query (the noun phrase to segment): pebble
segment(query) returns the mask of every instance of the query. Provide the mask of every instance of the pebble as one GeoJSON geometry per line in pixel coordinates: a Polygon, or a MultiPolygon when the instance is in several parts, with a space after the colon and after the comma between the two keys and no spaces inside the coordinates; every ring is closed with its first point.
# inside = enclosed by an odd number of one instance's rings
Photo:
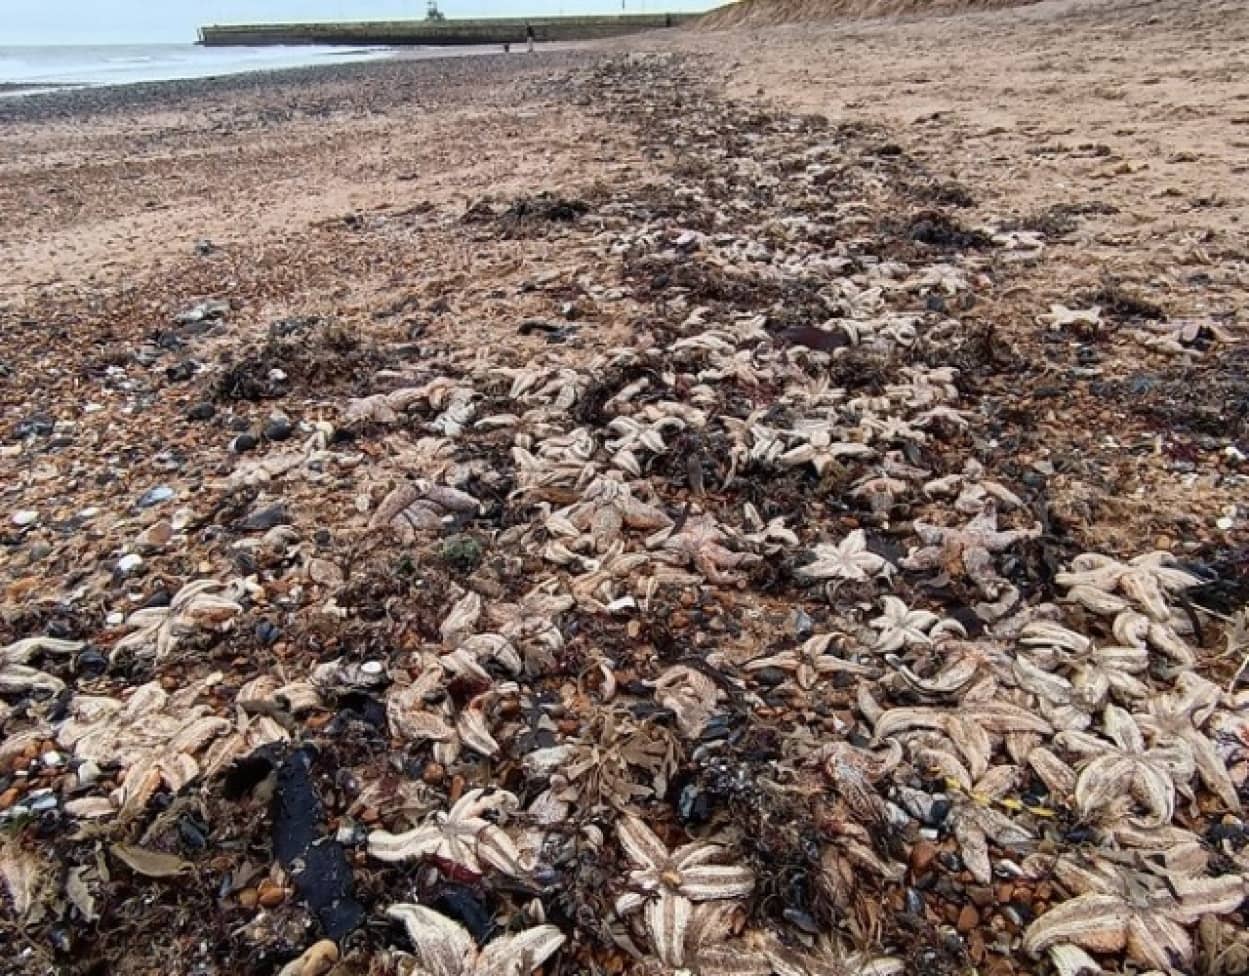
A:
{"type": "Polygon", "coordinates": [[[138,500],[136,504],[140,508],[149,508],[173,498],[175,494],[174,490],[170,486],[162,484],[154,487],[145,492],[138,500]]]}
{"type": "Polygon", "coordinates": [[[437,762],[431,761],[425,765],[422,774],[422,780],[427,784],[432,785],[436,785],[442,782],[446,774],[445,766],[437,762]]]}
{"type": "Polygon", "coordinates": [[[102,674],[106,671],[108,664],[107,658],[100,652],[92,648],[81,651],[76,660],[76,669],[79,674],[93,676],[102,674]]]}
{"type": "Polygon", "coordinates": [[[33,510],[20,510],[13,515],[12,520],[13,524],[21,528],[29,526],[38,521],[39,515],[37,511],[33,510]]]}
{"type": "Polygon", "coordinates": [[[934,843],[926,840],[921,840],[912,847],[910,858],[910,867],[913,875],[917,876],[925,874],[930,870],[937,857],[938,849],[934,843]]]}
{"type": "Polygon", "coordinates": [[[240,524],[239,528],[245,532],[254,532],[267,531],[279,525],[288,525],[293,521],[286,507],[280,503],[253,512],[246,516],[240,524]]]}
{"type": "Polygon", "coordinates": [[[253,449],[258,445],[259,441],[257,437],[250,433],[245,433],[239,435],[232,440],[230,444],[230,450],[234,453],[240,454],[245,453],[253,449]]]}
{"type": "Polygon", "coordinates": [[[141,556],[135,553],[131,553],[118,560],[116,567],[118,573],[122,575],[130,575],[143,565],[144,561],[141,556]]]}
{"type": "Polygon", "coordinates": [[[212,419],[216,412],[215,406],[209,402],[202,402],[190,408],[186,414],[187,418],[194,421],[203,421],[212,419]]]}
{"type": "Polygon", "coordinates": [[[40,756],[40,761],[45,767],[54,768],[64,765],[65,759],[60,753],[54,750],[50,750],[40,756]]]}
{"type": "Polygon", "coordinates": [[[86,760],[79,765],[76,771],[77,779],[79,786],[84,787],[91,785],[98,780],[101,773],[101,769],[94,761],[86,760]]]}
{"type": "Polygon", "coordinates": [[[250,887],[241,890],[237,895],[237,899],[241,907],[248,909],[256,907],[258,900],[258,891],[254,888],[250,887]]]}
{"type": "Polygon", "coordinates": [[[293,426],[289,418],[281,412],[271,414],[262,431],[264,438],[270,441],[285,441],[291,437],[293,430],[293,426]]]}
{"type": "Polygon", "coordinates": [[[145,530],[136,538],[136,544],[141,547],[148,548],[161,548],[168,544],[173,536],[173,530],[171,524],[163,520],[156,523],[145,530]]]}
{"type": "Polygon", "coordinates": [[[0,794],[0,811],[6,811],[13,807],[21,796],[21,791],[16,787],[11,787],[0,794]]]}
{"type": "Polygon", "coordinates": [[[284,888],[270,881],[264,881],[257,890],[257,901],[263,908],[275,908],[286,900],[286,892],[284,888]]]}
{"type": "Polygon", "coordinates": [[[980,915],[976,908],[969,904],[965,904],[959,913],[956,923],[956,927],[960,934],[966,935],[974,929],[980,923],[980,915]]]}
{"type": "Polygon", "coordinates": [[[56,808],[59,802],[57,796],[49,794],[38,798],[34,800],[29,804],[31,812],[36,813],[42,813],[56,808]]]}

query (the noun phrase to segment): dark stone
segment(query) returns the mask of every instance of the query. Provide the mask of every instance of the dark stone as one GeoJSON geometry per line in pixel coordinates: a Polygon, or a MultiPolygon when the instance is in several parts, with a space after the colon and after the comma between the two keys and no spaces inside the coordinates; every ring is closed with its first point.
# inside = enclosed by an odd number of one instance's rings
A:
{"type": "Polygon", "coordinates": [[[284,441],[290,438],[293,432],[293,427],[289,420],[284,418],[271,418],[265,425],[262,432],[265,439],[277,442],[284,441]]]}
{"type": "Polygon", "coordinates": [[[785,671],[779,668],[773,667],[766,667],[754,672],[754,677],[761,684],[767,687],[774,687],[784,682],[788,677],[785,671]]]}
{"type": "Polygon", "coordinates": [[[55,425],[55,420],[50,414],[38,413],[19,421],[13,428],[13,439],[23,439],[30,436],[48,436],[53,432],[55,425]]]}
{"type": "Polygon", "coordinates": [[[282,632],[280,628],[272,622],[267,620],[263,620],[257,623],[255,630],[255,635],[258,642],[264,646],[269,646],[275,643],[280,639],[282,632]]]}
{"type": "Polygon", "coordinates": [[[288,511],[284,505],[278,504],[250,513],[239,524],[239,530],[243,532],[254,532],[267,531],[279,525],[290,524],[292,520],[288,511]]]}
{"type": "Polygon", "coordinates": [[[206,402],[202,402],[192,407],[188,410],[186,415],[189,420],[196,421],[205,421],[210,419],[216,414],[216,408],[212,403],[206,402]]]}
{"type": "Polygon", "coordinates": [[[92,677],[102,675],[108,668],[108,659],[101,652],[93,648],[88,647],[79,653],[75,662],[75,668],[78,674],[92,677]]]}
{"type": "Polygon", "coordinates": [[[166,375],[170,382],[184,382],[190,379],[194,376],[196,369],[195,363],[185,360],[166,368],[166,375]]]}
{"type": "Polygon", "coordinates": [[[259,445],[259,439],[254,435],[250,433],[244,433],[239,435],[231,441],[230,450],[234,453],[242,454],[252,450],[259,445]]]}

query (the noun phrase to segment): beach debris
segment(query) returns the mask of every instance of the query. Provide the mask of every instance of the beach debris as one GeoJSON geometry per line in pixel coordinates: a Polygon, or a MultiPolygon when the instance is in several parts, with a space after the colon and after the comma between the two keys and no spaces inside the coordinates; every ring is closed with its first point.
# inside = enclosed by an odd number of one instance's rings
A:
{"type": "MultiPolygon", "coordinates": [[[[167,928],[222,959],[295,976],[351,971],[516,975],[535,971],[853,974],[1189,969],[1243,951],[1249,694],[1243,686],[1245,555],[1235,492],[1243,478],[1243,363],[1231,312],[1157,322],[1090,294],[1015,328],[997,325],[1024,261],[1042,271],[1047,234],[963,225],[932,190],[935,177],[880,131],[730,101],[700,86],[680,56],[599,57],[567,81],[605,159],[622,139],[647,165],[615,167],[580,200],[535,186],[447,221],[440,204],[340,221],[284,236],[271,259],[195,261],[197,286],[232,300],[191,307],[172,329],[153,331],[147,291],[138,310],[45,290],[40,300],[91,329],[90,362],[51,369],[38,349],[14,349],[21,396],[0,457],[11,491],[0,620],[0,810],[5,918],[49,972],[69,959],[115,969],[120,938],[149,946],[167,928]],[[1184,358],[1123,366],[1142,334],[1184,358]],[[255,309],[302,304],[308,313],[257,326],[255,309]],[[141,348],[100,351],[114,328],[141,348]],[[140,884],[155,900],[116,900],[140,884]]],[[[185,306],[184,277],[160,314],[185,306]]]]}
{"type": "Polygon", "coordinates": [[[315,756],[312,749],[303,747],[293,751],[278,768],[273,799],[273,851],[275,859],[288,873],[296,892],[316,917],[326,938],[339,942],[364,922],[366,909],[352,896],[353,871],[340,843],[326,833],[322,804],[311,777],[315,756]]]}

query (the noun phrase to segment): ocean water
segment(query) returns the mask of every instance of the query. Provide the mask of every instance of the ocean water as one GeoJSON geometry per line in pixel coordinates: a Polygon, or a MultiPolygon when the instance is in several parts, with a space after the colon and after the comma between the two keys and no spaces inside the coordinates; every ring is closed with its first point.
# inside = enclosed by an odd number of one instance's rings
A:
{"type": "Polygon", "coordinates": [[[352,49],[337,47],[318,47],[206,48],[191,44],[139,44],[135,45],[58,45],[0,46],[0,92],[72,86],[95,86],[196,78],[386,57],[390,51],[376,48],[352,49]]]}

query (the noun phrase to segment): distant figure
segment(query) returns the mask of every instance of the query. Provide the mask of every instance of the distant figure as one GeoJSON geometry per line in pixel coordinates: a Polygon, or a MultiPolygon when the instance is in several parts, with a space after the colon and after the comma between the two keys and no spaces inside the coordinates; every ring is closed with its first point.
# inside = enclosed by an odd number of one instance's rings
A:
{"type": "Polygon", "coordinates": [[[671,14],[665,14],[665,28],[672,28],[672,19],[671,14]]]}
{"type": "Polygon", "coordinates": [[[527,22],[526,25],[526,35],[527,49],[529,53],[533,53],[535,44],[535,33],[531,24],[527,22]]]}
{"type": "Polygon", "coordinates": [[[506,54],[510,53],[510,42],[504,42],[503,47],[503,52],[506,54]]]}

